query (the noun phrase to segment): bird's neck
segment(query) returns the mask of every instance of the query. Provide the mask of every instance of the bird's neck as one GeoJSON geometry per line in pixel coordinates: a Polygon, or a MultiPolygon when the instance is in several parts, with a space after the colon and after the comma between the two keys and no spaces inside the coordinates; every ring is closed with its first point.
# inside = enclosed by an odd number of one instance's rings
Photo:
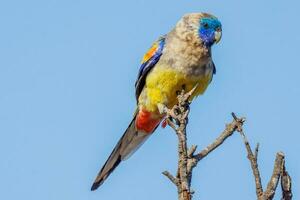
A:
{"type": "Polygon", "coordinates": [[[210,57],[211,55],[211,46],[205,45],[202,41],[197,33],[193,31],[188,31],[185,29],[181,28],[177,26],[170,34],[172,39],[172,43],[174,42],[180,45],[178,45],[178,46],[181,51],[187,50],[195,53],[198,53],[198,56],[203,58],[204,57],[210,57]]]}
{"type": "Polygon", "coordinates": [[[174,30],[168,34],[167,41],[166,45],[167,44],[165,49],[167,54],[169,55],[168,57],[173,61],[175,65],[179,65],[181,66],[186,65],[184,67],[204,65],[211,57],[211,48],[204,45],[195,34],[190,33],[178,32],[176,29],[174,30]]]}

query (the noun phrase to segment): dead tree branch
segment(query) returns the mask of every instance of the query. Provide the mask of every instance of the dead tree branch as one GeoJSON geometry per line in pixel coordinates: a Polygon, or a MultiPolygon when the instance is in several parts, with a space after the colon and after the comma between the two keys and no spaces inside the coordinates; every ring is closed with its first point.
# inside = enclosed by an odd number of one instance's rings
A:
{"type": "MultiPolygon", "coordinates": [[[[260,200],[272,200],[274,197],[276,189],[278,185],[279,180],[281,177],[282,196],[282,200],[289,200],[292,198],[291,185],[291,179],[287,172],[285,168],[285,156],[283,152],[278,152],[275,159],[273,172],[265,191],[264,192],[263,187],[261,181],[261,177],[257,161],[258,153],[259,149],[259,145],[258,143],[256,147],[254,153],[253,152],[251,148],[250,144],[245,134],[244,133],[242,126],[241,126],[236,130],[239,132],[243,139],[247,152],[247,158],[249,159],[251,166],[255,182],[257,199],[260,200]]],[[[233,112],[232,114],[235,120],[239,120],[235,115],[233,112]]]]}
{"type": "Polygon", "coordinates": [[[283,168],[281,174],[281,184],[282,194],[282,198],[280,199],[285,200],[291,200],[293,195],[292,194],[292,185],[291,178],[286,170],[285,165],[285,160],[283,163],[283,168]]]}
{"type": "Polygon", "coordinates": [[[292,200],[291,179],[285,167],[285,157],[282,152],[278,152],[275,160],[273,172],[265,191],[263,189],[260,173],[257,161],[259,149],[259,144],[257,144],[254,153],[243,130],[243,125],[245,121],[245,118],[239,118],[232,112],[233,121],[231,123],[227,124],[225,130],[210,144],[200,152],[196,154],[197,145],[192,145],[189,149],[187,143],[187,138],[186,127],[188,123],[188,115],[190,111],[190,103],[189,99],[197,87],[196,85],[192,90],[187,93],[185,93],[184,87],[180,93],[179,91],[177,96],[178,102],[172,109],[169,109],[163,105],[159,105],[160,112],[166,114],[166,123],[175,131],[178,138],[178,167],[176,177],[167,171],[162,172],[177,188],[179,200],[191,200],[194,192],[191,189],[192,172],[197,163],[221,145],[229,137],[236,131],[238,131],[242,137],[247,151],[247,156],[250,162],[255,182],[257,199],[260,200],[272,200],[274,197],[276,189],[281,177],[282,200],[292,200]]]}
{"type": "Polygon", "coordinates": [[[190,103],[189,99],[196,88],[195,86],[192,90],[185,94],[184,88],[178,95],[178,103],[171,109],[162,106],[161,108],[162,112],[166,114],[166,121],[169,126],[174,129],[178,138],[178,168],[176,178],[171,173],[167,171],[162,173],[177,187],[178,195],[178,200],[191,200],[193,192],[191,189],[192,172],[197,163],[218,147],[241,126],[245,120],[244,117],[238,120],[234,119],[230,124],[227,124],[225,129],[217,139],[200,152],[195,154],[197,147],[196,145],[192,145],[189,149],[187,146],[186,128],[188,121],[188,116],[190,109],[189,107],[190,103]]]}

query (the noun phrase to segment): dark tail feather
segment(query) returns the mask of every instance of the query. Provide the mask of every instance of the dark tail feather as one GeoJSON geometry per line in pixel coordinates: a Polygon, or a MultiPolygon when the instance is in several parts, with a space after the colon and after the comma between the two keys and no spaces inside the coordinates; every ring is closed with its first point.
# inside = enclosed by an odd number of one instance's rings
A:
{"type": "Polygon", "coordinates": [[[114,169],[118,166],[121,161],[120,156],[119,156],[112,165],[110,169],[108,170],[106,174],[103,174],[103,172],[106,166],[106,164],[103,166],[100,172],[96,178],[91,188],[91,191],[93,191],[97,189],[98,187],[102,185],[104,181],[110,174],[110,173],[114,171],[114,169]]]}
{"type": "Polygon", "coordinates": [[[113,150],[109,157],[100,171],[97,176],[91,188],[92,191],[96,190],[99,186],[103,184],[103,183],[119,164],[121,161],[125,159],[130,155],[147,139],[150,134],[142,133],[143,132],[138,132],[135,127],[135,116],[121,138],[113,150]]]}

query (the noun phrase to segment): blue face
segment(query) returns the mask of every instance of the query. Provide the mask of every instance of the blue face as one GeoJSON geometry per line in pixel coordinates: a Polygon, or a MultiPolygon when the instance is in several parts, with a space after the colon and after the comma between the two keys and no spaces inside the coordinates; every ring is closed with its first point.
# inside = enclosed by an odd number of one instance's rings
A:
{"type": "Polygon", "coordinates": [[[215,18],[201,18],[200,21],[199,36],[206,46],[210,46],[219,41],[221,36],[222,27],[220,22],[215,18]]]}

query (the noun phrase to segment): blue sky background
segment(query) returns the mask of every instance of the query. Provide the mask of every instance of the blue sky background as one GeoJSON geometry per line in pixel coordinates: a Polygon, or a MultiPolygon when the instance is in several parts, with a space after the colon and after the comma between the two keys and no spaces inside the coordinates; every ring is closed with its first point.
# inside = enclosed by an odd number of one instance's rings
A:
{"type": "MultiPolygon", "coordinates": [[[[280,150],[285,151],[287,168],[293,179],[293,188],[295,199],[299,198],[300,192],[299,151],[300,75],[299,56],[300,37],[299,18],[299,1],[293,0],[284,1],[274,0],[261,1],[257,0],[247,1],[230,0],[222,1],[145,0],[125,1],[73,1],[69,0],[25,1],[10,0],[0,2],[0,168],[0,199],[53,200],[112,199],[132,200],[177,199],[175,187],[160,173],[167,169],[174,173],[176,169],[177,154],[176,149],[176,138],[170,128],[160,129],[127,161],[121,164],[102,187],[95,192],[90,192],[90,187],[97,173],[130,121],[135,107],[134,84],[142,55],[157,37],[168,32],[184,13],[206,11],[218,16],[223,25],[223,37],[221,43],[213,48],[213,55],[217,70],[217,74],[204,96],[193,102],[188,130],[190,143],[198,144],[201,149],[211,142],[224,128],[224,124],[231,121],[230,113],[234,111],[240,116],[247,117],[245,131],[251,143],[260,142],[259,164],[265,186],[272,172],[275,153],[280,150]]],[[[194,173],[193,184],[196,199],[238,199],[251,200],[255,199],[255,187],[245,149],[240,136],[236,134],[207,158],[200,162],[194,173]]],[[[275,199],[279,199],[278,191],[275,199]]]]}

